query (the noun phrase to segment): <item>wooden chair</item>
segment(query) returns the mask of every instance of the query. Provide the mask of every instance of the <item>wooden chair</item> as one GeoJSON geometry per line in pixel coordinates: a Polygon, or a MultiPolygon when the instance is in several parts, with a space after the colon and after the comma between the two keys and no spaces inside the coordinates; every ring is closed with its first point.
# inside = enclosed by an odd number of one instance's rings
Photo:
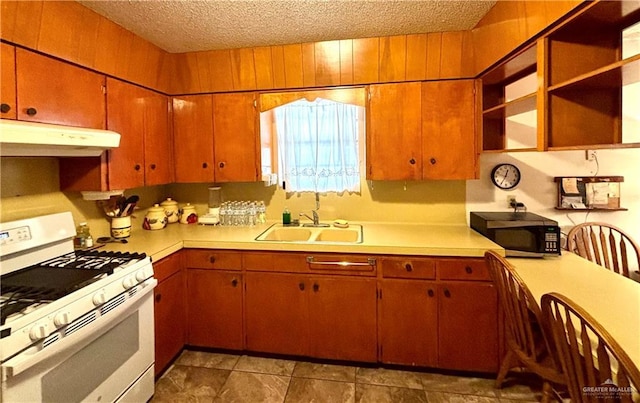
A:
{"type": "Polygon", "coordinates": [[[508,261],[493,251],[487,251],[484,255],[492,278],[498,292],[499,302],[504,312],[506,320],[506,339],[508,350],[501,364],[496,381],[496,388],[501,388],[507,374],[511,369],[523,366],[543,379],[543,402],[548,402],[553,395],[553,384],[564,385],[566,380],[551,352],[551,341],[542,327],[542,317],[540,308],[535,299],[508,261]]]}
{"type": "Polygon", "coordinates": [[[577,225],[571,229],[568,235],[568,250],[619,274],[631,278],[630,274],[634,269],[637,270],[640,265],[640,247],[621,229],[609,224],[600,222],[590,222],[577,225]]]}
{"type": "Polygon", "coordinates": [[[562,368],[566,375],[569,392],[572,402],[589,402],[604,401],[627,402],[640,401],[640,397],[628,391],[629,387],[635,388],[635,393],[640,393],[640,372],[628,356],[604,328],[584,310],[568,298],[558,293],[543,294],[542,301],[543,321],[548,327],[553,336],[562,368]],[[604,384],[607,388],[612,381],[618,388],[628,388],[610,399],[603,399],[602,393],[587,390],[604,384]]]}

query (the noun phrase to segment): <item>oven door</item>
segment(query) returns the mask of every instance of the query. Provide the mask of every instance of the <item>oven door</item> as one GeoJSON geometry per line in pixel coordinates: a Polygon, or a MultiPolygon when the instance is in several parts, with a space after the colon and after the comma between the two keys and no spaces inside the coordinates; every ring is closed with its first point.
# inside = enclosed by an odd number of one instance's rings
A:
{"type": "Polygon", "coordinates": [[[138,286],[137,292],[124,303],[74,333],[59,340],[44,349],[32,352],[26,350],[2,364],[2,389],[1,402],[82,402],[147,401],[154,393],[153,365],[154,361],[154,330],[153,289],[157,282],[154,278],[138,286]]]}

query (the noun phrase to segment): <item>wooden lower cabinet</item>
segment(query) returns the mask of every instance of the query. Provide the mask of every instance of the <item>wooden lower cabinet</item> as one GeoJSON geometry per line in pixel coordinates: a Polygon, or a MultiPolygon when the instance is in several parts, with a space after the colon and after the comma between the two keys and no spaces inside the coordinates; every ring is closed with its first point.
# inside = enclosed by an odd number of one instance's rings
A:
{"type": "Polygon", "coordinates": [[[182,349],[185,343],[185,326],[184,281],[181,258],[179,253],[175,253],[153,264],[155,275],[159,282],[154,291],[155,302],[154,307],[155,331],[155,376],[160,375],[172,360],[182,349]]]}
{"type": "Polygon", "coordinates": [[[383,363],[419,366],[436,367],[438,363],[438,319],[437,284],[433,281],[385,279],[381,281],[380,304],[380,358],[383,363]]]}
{"type": "Polygon", "coordinates": [[[230,272],[206,269],[187,268],[187,286],[188,290],[187,305],[188,318],[187,337],[187,344],[195,346],[239,350],[243,349],[242,298],[242,275],[238,272],[230,272]]]}
{"type": "Polygon", "coordinates": [[[315,277],[312,281],[311,291],[308,295],[310,340],[310,355],[317,358],[337,359],[370,362],[375,362],[377,358],[376,317],[376,279],[350,278],[344,277],[315,277]]]}
{"type": "Polygon", "coordinates": [[[326,276],[314,276],[301,274],[266,273],[246,272],[245,310],[246,346],[247,350],[324,358],[376,362],[376,308],[375,304],[376,280],[326,276]]]}
{"type": "Polygon", "coordinates": [[[250,272],[245,274],[245,313],[246,349],[253,351],[298,355],[306,355],[309,350],[309,337],[307,295],[311,288],[310,283],[304,275],[274,273],[256,273],[250,272]]]}
{"type": "Polygon", "coordinates": [[[484,282],[447,282],[438,285],[438,311],[439,319],[438,350],[438,367],[447,369],[494,372],[498,371],[498,321],[497,294],[493,284],[484,282]]]}

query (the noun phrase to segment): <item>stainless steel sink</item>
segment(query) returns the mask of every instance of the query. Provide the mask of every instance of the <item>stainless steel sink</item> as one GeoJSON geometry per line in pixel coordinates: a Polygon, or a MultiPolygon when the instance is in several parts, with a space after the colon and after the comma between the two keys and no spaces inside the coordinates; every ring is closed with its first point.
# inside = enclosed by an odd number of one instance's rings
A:
{"type": "Polygon", "coordinates": [[[256,238],[254,238],[258,241],[287,242],[308,243],[330,243],[353,244],[362,243],[363,237],[363,229],[361,225],[351,225],[347,228],[315,227],[291,227],[280,224],[274,224],[256,238]]]}

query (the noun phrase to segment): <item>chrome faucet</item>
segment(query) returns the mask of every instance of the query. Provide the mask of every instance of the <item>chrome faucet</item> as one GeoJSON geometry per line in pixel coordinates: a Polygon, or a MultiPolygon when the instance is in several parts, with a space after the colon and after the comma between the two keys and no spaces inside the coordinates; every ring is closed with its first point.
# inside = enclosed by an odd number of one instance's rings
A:
{"type": "Polygon", "coordinates": [[[313,222],[312,224],[304,224],[303,226],[323,227],[327,227],[330,225],[328,224],[321,224],[319,220],[319,216],[317,211],[319,210],[320,206],[319,198],[319,194],[317,191],[315,194],[316,208],[312,210],[311,209],[312,216],[313,217],[311,217],[305,213],[300,213],[300,216],[303,216],[307,218],[313,222]]]}

